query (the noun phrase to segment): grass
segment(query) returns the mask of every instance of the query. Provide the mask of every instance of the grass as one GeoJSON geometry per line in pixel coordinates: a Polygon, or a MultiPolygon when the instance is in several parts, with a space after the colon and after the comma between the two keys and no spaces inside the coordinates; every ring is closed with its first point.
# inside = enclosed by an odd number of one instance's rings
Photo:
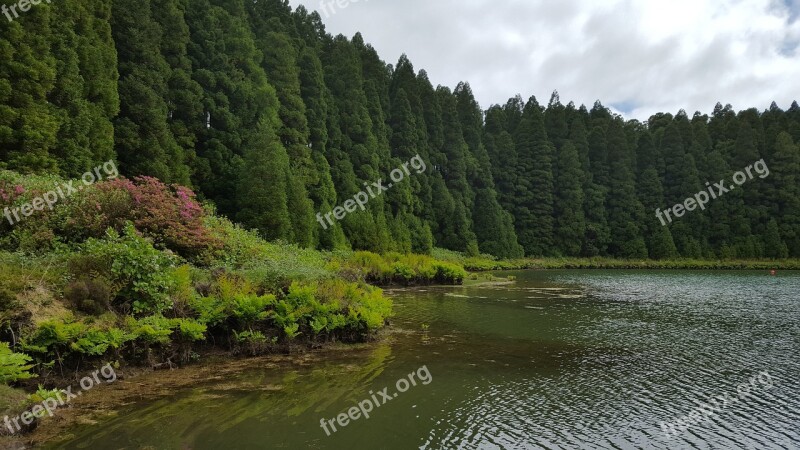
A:
{"type": "MultiPolygon", "coordinates": [[[[0,418],[7,417],[12,418],[18,416],[25,410],[28,405],[28,394],[22,390],[13,388],[0,383],[0,418]]],[[[4,435],[8,435],[8,430],[4,424],[0,424],[0,448],[5,447],[6,443],[2,440],[4,435]]]]}

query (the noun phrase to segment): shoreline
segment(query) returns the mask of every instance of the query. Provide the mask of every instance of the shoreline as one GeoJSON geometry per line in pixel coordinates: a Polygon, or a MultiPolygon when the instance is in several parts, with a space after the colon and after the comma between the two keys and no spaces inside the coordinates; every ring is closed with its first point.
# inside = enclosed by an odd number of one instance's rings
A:
{"type": "Polygon", "coordinates": [[[563,269],[600,270],[604,269],[613,270],[719,270],[739,271],[752,270],[800,270],[800,260],[791,259],[787,260],[667,260],[660,261],[654,260],[620,260],[604,258],[550,258],[519,260],[494,260],[475,258],[468,258],[462,261],[457,261],[467,270],[472,273],[515,270],[552,270],[563,269]]]}
{"type": "MultiPolygon", "coordinates": [[[[345,357],[374,349],[375,345],[390,338],[393,331],[391,325],[379,332],[377,336],[369,342],[348,344],[342,343],[329,343],[317,348],[304,348],[293,353],[263,355],[257,356],[237,355],[211,348],[200,362],[179,366],[173,369],[156,370],[151,367],[131,365],[116,370],[118,379],[113,383],[91,391],[55,411],[53,416],[37,420],[33,429],[28,433],[9,435],[0,435],[0,448],[14,450],[39,448],[44,445],[58,445],[75,436],[73,432],[78,427],[93,424],[102,419],[115,416],[119,409],[140,401],[148,401],[166,397],[176,390],[186,388],[205,381],[235,376],[245,369],[253,367],[262,367],[275,370],[289,370],[293,367],[319,364],[325,360],[345,357]]],[[[64,387],[75,384],[74,380],[58,380],[64,387]]],[[[264,390],[280,390],[281,386],[264,386],[264,390]]],[[[17,392],[27,392],[20,388],[17,392]]]]}

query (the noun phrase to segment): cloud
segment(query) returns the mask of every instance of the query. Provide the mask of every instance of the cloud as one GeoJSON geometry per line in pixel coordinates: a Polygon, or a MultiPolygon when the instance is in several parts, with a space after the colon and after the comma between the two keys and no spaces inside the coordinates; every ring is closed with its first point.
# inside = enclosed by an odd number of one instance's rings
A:
{"type": "MultiPolygon", "coordinates": [[[[351,36],[359,30],[387,62],[394,63],[405,52],[418,70],[425,69],[433,83],[453,87],[460,81],[468,81],[484,109],[520,93],[525,98],[534,95],[545,104],[553,90],[559,90],[561,99],[591,106],[597,99],[629,118],[645,120],[654,112],[700,111],[709,113],[717,102],[728,103],[739,109],[754,107],[765,109],[775,100],[784,109],[800,97],[800,61],[798,49],[800,36],[800,0],[674,0],[666,3],[643,0],[616,0],[600,2],[593,0],[506,0],[502,2],[486,0],[360,0],[339,8],[334,1],[323,18],[329,32],[351,36]]],[[[320,10],[320,1],[290,0],[293,7],[302,3],[310,10],[320,10]]]]}

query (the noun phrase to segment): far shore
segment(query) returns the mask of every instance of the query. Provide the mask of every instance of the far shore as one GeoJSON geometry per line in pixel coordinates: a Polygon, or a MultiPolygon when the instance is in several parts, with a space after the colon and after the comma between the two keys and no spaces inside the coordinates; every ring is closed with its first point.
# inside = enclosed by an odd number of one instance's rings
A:
{"type": "Polygon", "coordinates": [[[659,270],[763,270],[767,271],[794,270],[800,270],[800,260],[796,259],[776,260],[703,260],[687,259],[665,260],[625,260],[606,258],[547,258],[508,260],[492,260],[484,258],[466,258],[458,262],[463,265],[465,269],[471,272],[480,272],[504,270],[515,270],[534,269],[543,270],[566,269],[636,269],[659,270]]]}

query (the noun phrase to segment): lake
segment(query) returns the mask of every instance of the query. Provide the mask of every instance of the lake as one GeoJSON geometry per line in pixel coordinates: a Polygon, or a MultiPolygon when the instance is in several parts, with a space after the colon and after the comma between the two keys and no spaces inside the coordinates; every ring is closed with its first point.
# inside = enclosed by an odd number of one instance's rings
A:
{"type": "Polygon", "coordinates": [[[256,360],[239,362],[235,370],[193,367],[168,374],[158,372],[120,383],[126,400],[98,422],[81,425],[54,448],[90,449],[306,449],[559,449],[716,448],[800,449],[800,273],[657,271],[555,271],[498,272],[498,276],[516,276],[515,283],[387,291],[396,301],[391,331],[379,342],[351,350],[321,352],[277,364],[256,360]],[[135,384],[158,385],[164,377],[196,376],[192,383],[137,398],[135,384]]]}

